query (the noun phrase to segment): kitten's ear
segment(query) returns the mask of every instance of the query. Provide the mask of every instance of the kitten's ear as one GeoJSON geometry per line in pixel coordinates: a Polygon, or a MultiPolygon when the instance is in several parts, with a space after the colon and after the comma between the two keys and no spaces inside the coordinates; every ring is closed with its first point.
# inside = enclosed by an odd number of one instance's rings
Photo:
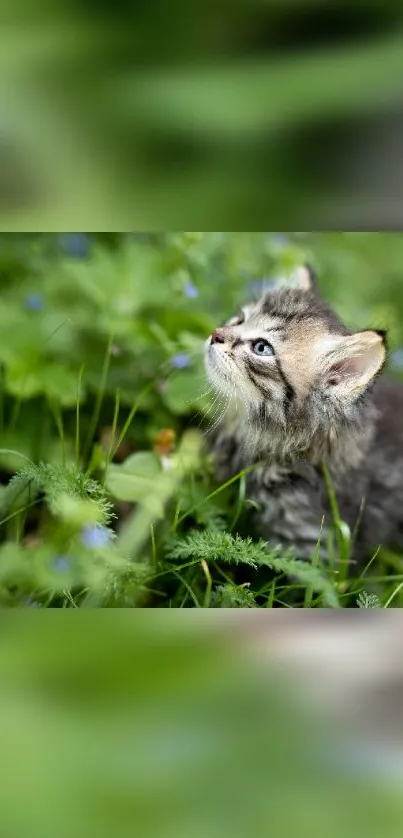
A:
{"type": "Polygon", "coordinates": [[[311,292],[317,290],[317,276],[313,269],[309,264],[297,267],[291,276],[290,285],[294,288],[302,291],[311,292]]]}
{"type": "Polygon", "coordinates": [[[326,388],[333,391],[335,395],[355,397],[362,394],[383,366],[386,356],[385,335],[375,331],[366,331],[344,338],[338,339],[337,344],[325,357],[325,366],[324,375],[326,388]]]}
{"type": "Polygon", "coordinates": [[[317,278],[313,268],[307,264],[298,267],[293,270],[291,274],[278,276],[275,279],[263,281],[262,291],[267,292],[278,291],[287,289],[291,289],[314,293],[317,289],[317,278]]]}

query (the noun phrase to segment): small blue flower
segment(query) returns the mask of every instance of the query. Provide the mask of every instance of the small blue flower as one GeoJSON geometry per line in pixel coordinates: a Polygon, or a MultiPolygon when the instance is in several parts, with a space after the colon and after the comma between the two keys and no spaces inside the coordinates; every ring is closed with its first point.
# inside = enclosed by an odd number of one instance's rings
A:
{"type": "Polygon", "coordinates": [[[184,290],[185,295],[190,299],[194,299],[198,298],[199,294],[199,292],[192,282],[188,281],[190,282],[185,283],[184,290]]]}
{"type": "Polygon", "coordinates": [[[58,237],[59,244],[62,250],[72,256],[79,258],[84,258],[88,253],[91,243],[91,238],[85,233],[65,233],[58,237]]]}
{"type": "Polygon", "coordinates": [[[60,573],[68,573],[71,569],[71,561],[69,557],[62,555],[60,555],[55,557],[52,561],[52,568],[55,572],[60,573]]]}
{"type": "Polygon", "coordinates": [[[190,356],[184,353],[182,354],[177,354],[171,359],[171,363],[173,367],[179,370],[185,369],[190,366],[190,356]]]}
{"type": "Polygon", "coordinates": [[[25,304],[26,308],[32,311],[40,311],[44,309],[45,303],[43,295],[39,293],[31,293],[25,296],[25,304]]]}
{"type": "Polygon", "coordinates": [[[102,548],[108,546],[112,538],[112,533],[105,527],[99,524],[86,525],[81,532],[81,538],[84,545],[89,548],[102,548]]]}

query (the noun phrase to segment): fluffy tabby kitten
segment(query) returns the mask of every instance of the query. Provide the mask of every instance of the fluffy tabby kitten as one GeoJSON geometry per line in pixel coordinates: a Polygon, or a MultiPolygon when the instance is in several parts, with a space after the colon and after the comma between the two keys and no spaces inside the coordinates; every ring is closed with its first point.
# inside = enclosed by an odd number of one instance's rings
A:
{"type": "Polygon", "coordinates": [[[244,307],[241,313],[213,333],[206,345],[206,365],[209,381],[223,402],[223,410],[213,437],[213,446],[219,479],[227,479],[253,463],[260,463],[247,475],[247,495],[256,502],[254,516],[258,531],[268,542],[295,546],[300,557],[311,557],[322,529],[324,535],[331,518],[322,467],[324,462],[330,471],[342,517],[356,533],[354,559],[366,556],[380,545],[403,544],[403,387],[378,377],[386,360],[385,332],[369,330],[353,334],[318,295],[315,278],[309,267],[296,270],[292,283],[266,291],[258,302],[244,307]]]}

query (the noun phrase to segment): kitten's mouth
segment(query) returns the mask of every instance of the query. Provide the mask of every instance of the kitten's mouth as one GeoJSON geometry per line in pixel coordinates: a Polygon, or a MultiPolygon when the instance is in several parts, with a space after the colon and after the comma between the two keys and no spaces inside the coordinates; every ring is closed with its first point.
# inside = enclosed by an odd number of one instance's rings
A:
{"type": "Polygon", "coordinates": [[[215,345],[212,345],[209,338],[206,344],[205,361],[205,365],[208,379],[212,385],[217,391],[225,393],[232,378],[229,371],[227,362],[225,361],[215,345]]]}

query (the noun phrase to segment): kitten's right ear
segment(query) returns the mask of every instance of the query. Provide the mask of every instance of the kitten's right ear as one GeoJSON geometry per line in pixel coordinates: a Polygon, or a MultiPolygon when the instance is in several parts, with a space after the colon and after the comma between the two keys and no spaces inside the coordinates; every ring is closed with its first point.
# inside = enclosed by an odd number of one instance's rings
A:
{"type": "Polygon", "coordinates": [[[295,269],[292,275],[290,285],[295,289],[308,292],[313,292],[317,290],[317,276],[312,266],[307,263],[295,269]]]}

